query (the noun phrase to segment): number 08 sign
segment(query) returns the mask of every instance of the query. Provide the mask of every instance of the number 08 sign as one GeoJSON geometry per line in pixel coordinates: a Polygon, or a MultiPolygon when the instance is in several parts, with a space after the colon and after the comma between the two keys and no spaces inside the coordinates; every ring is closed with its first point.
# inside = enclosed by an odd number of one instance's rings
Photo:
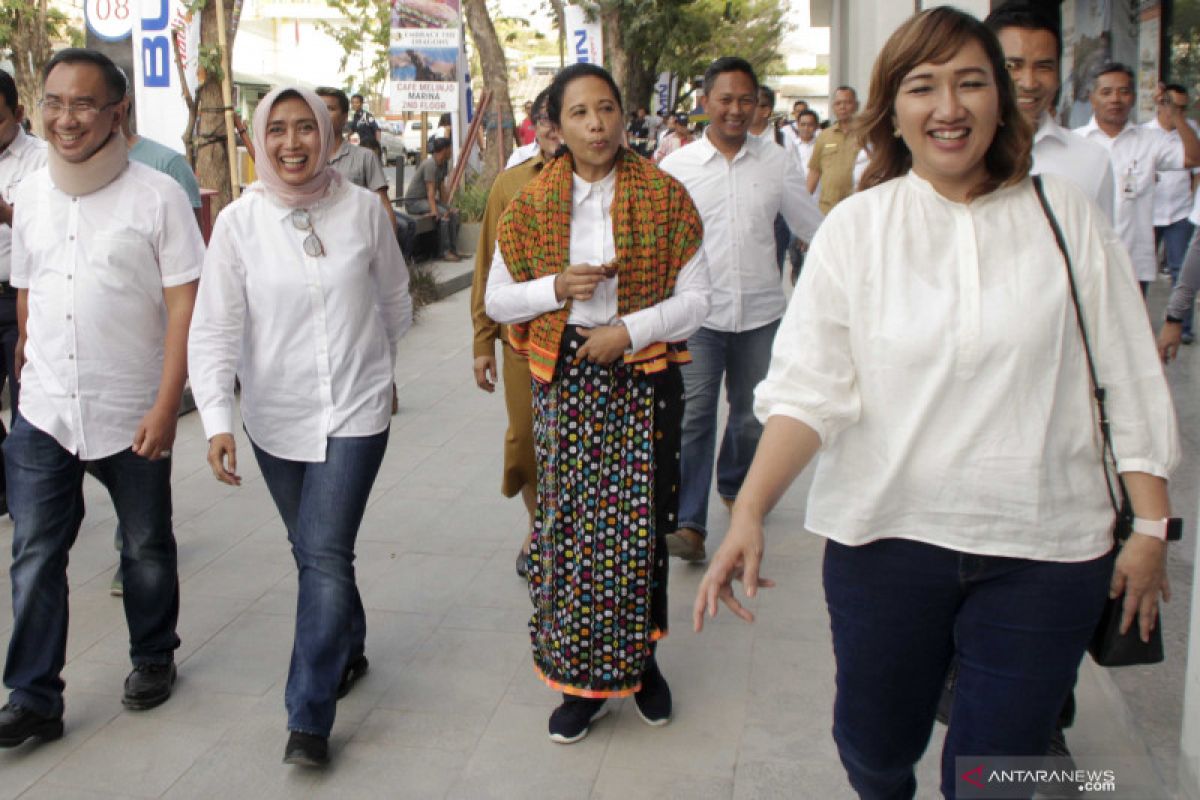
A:
{"type": "Polygon", "coordinates": [[[134,12],[140,7],[137,0],[85,0],[85,16],[88,27],[98,38],[109,41],[118,41],[126,39],[132,34],[134,12]]]}

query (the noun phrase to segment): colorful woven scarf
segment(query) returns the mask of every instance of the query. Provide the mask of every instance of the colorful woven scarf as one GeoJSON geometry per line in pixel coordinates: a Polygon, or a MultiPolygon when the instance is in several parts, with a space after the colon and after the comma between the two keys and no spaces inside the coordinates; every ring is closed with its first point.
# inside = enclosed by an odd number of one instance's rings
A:
{"type": "MultiPolygon", "coordinates": [[[[618,277],[618,314],[623,316],[659,303],[671,296],[679,272],[692,258],[702,244],[703,228],[701,218],[684,186],[643,158],[624,148],[618,155],[614,198],[611,211],[618,277]]],[[[552,160],[512,201],[500,219],[497,241],[505,262],[515,280],[521,282],[558,274],[569,265],[573,178],[573,160],[569,153],[552,160]]],[[[510,326],[510,342],[516,351],[527,354],[532,376],[543,383],[551,383],[561,341],[569,315],[568,306],[542,315],[524,325],[510,326]]],[[[623,358],[645,372],[658,372],[685,352],[659,341],[623,358]]]]}

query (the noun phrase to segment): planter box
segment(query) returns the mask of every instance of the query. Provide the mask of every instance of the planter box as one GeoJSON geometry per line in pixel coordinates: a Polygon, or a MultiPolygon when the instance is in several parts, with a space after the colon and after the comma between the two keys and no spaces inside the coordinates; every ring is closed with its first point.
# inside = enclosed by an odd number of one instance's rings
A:
{"type": "Polygon", "coordinates": [[[478,247],[480,232],[482,227],[482,223],[476,222],[462,223],[459,228],[458,236],[456,244],[456,250],[460,255],[465,254],[474,254],[478,247]]]}

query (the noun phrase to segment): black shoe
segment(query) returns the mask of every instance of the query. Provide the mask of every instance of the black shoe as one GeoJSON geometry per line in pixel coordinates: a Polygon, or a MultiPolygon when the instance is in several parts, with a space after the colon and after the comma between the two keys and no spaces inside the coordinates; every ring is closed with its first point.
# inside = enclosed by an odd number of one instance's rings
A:
{"type": "Polygon", "coordinates": [[[531,557],[529,553],[523,550],[519,550],[516,560],[516,572],[519,577],[523,579],[528,579],[529,562],[531,557]]]}
{"type": "Polygon", "coordinates": [[[63,734],[63,722],[61,717],[45,717],[14,703],[9,703],[0,708],[0,747],[7,748],[15,747],[29,739],[36,738],[42,741],[49,741],[61,738],[63,734]]]}
{"type": "Polygon", "coordinates": [[[652,655],[647,662],[646,668],[642,676],[642,686],[634,695],[635,705],[639,715],[646,724],[653,726],[663,726],[670,720],[672,708],[672,696],[668,685],[657,666],[656,659],[652,655]]]}
{"type": "Polygon", "coordinates": [[[588,735],[591,724],[605,716],[609,710],[604,699],[593,699],[564,695],[564,701],[549,717],[549,738],[554,742],[561,744],[570,744],[580,741],[588,735]]]}
{"type": "Polygon", "coordinates": [[[347,696],[359,679],[366,675],[369,669],[369,662],[365,655],[359,655],[348,663],[344,669],[337,693],[337,698],[341,699],[347,696]]]}
{"type": "Polygon", "coordinates": [[[136,665],[125,681],[122,703],[129,710],[147,710],[162,704],[170,697],[176,678],[176,668],[173,662],[158,664],[146,664],[136,665]]]}
{"type": "Polygon", "coordinates": [[[282,763],[293,765],[318,768],[327,765],[329,760],[327,738],[297,731],[290,731],[282,763]]]}

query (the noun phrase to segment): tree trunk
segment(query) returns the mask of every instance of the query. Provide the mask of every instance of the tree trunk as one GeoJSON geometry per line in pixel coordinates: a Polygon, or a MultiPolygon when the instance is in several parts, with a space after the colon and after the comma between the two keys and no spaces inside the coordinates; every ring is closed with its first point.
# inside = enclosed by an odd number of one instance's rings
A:
{"type": "Polygon", "coordinates": [[[508,71],[503,49],[486,6],[486,0],[463,0],[462,6],[466,15],[467,25],[480,59],[485,87],[491,90],[493,94],[491,106],[483,122],[487,136],[482,179],[487,186],[503,166],[503,161],[512,148],[514,131],[514,118],[509,90],[508,71]]]}
{"type": "Polygon", "coordinates": [[[605,58],[605,65],[619,88],[625,101],[626,112],[632,110],[628,100],[629,94],[628,80],[631,58],[624,46],[621,33],[621,13],[618,5],[614,4],[600,13],[602,28],[603,46],[605,58]]]}
{"type": "MultiPolygon", "coordinates": [[[[201,187],[217,191],[212,203],[213,219],[232,199],[232,187],[227,150],[227,140],[221,84],[221,69],[216,63],[202,66],[201,84],[197,93],[200,112],[199,117],[195,170],[201,187]]],[[[216,8],[215,0],[207,0],[201,13],[201,52],[219,53],[216,8]]],[[[232,51],[235,33],[233,0],[228,0],[225,5],[227,47],[232,51]]]]}
{"type": "Polygon", "coordinates": [[[563,0],[549,0],[551,6],[554,12],[556,25],[558,32],[558,42],[560,62],[560,68],[565,67],[565,58],[567,38],[565,11],[565,5],[563,0]]]}
{"type": "Polygon", "coordinates": [[[17,6],[11,49],[14,72],[13,76],[18,90],[19,100],[32,120],[35,132],[40,136],[43,132],[41,115],[34,112],[41,93],[41,72],[52,55],[47,27],[47,0],[30,0],[17,6]]]}

